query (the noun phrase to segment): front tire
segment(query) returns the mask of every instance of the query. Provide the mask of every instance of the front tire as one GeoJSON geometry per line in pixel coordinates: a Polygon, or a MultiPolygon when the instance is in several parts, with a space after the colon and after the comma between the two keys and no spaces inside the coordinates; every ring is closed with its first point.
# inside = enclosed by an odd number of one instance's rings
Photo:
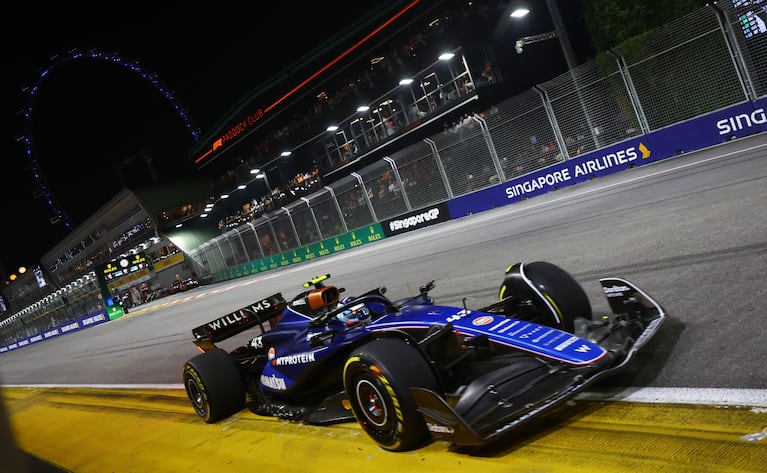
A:
{"type": "Polygon", "coordinates": [[[397,338],[386,338],[367,343],[354,352],[346,361],[343,376],[345,389],[350,401],[353,412],[359,423],[368,435],[384,449],[392,451],[405,451],[420,447],[432,439],[422,415],[417,412],[415,402],[410,393],[410,388],[417,387],[438,391],[438,383],[427,361],[418,349],[404,340],[397,338]]]}
{"type": "Polygon", "coordinates": [[[214,423],[239,411],[245,407],[246,388],[239,370],[235,362],[227,352],[221,349],[214,349],[192,358],[184,364],[183,373],[183,381],[188,396],[196,413],[207,423],[214,423]]]}
{"type": "Polygon", "coordinates": [[[513,296],[518,298],[531,300],[541,318],[534,322],[574,333],[575,319],[579,317],[590,321],[592,317],[591,305],[587,295],[576,279],[563,269],[551,263],[538,261],[530,263],[518,263],[508,267],[499,292],[499,299],[513,296]]]}

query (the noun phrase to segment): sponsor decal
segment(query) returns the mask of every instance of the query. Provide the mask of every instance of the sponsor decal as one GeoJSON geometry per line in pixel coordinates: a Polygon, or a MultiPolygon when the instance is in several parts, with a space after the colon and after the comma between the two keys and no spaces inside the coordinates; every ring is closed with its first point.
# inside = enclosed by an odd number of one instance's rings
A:
{"type": "Polygon", "coordinates": [[[524,323],[524,325],[523,325],[516,330],[508,334],[510,336],[516,336],[521,332],[522,332],[530,327],[532,325],[529,323],[524,323]]]}
{"type": "Polygon", "coordinates": [[[566,348],[574,343],[579,340],[578,337],[572,336],[571,337],[555,347],[554,350],[558,351],[562,351],[566,349],[566,348]]]}
{"type": "Polygon", "coordinates": [[[82,325],[85,326],[100,322],[105,320],[105,316],[102,312],[102,314],[98,314],[90,317],[88,317],[82,320],[82,325]]]}
{"type": "MultiPolygon", "coordinates": [[[[462,309],[450,316],[446,319],[447,323],[459,320],[462,318],[467,316],[472,313],[472,311],[467,309],[462,309]]],[[[429,312],[430,315],[439,315],[439,312],[429,312]]]]}
{"type": "Polygon", "coordinates": [[[569,335],[567,332],[566,332],[559,331],[555,332],[554,336],[549,338],[543,345],[547,347],[559,342],[562,338],[569,335]]]}
{"type": "Polygon", "coordinates": [[[547,331],[533,340],[535,343],[539,343],[545,339],[547,337],[553,333],[555,332],[553,331],[555,330],[551,329],[547,331]]]}
{"type": "MultiPolygon", "coordinates": [[[[636,148],[630,147],[625,149],[619,150],[614,153],[609,153],[600,157],[586,161],[575,166],[574,171],[575,177],[583,176],[587,176],[596,172],[602,171],[618,165],[624,165],[636,160],[638,156],[636,148]]],[[[649,151],[646,153],[649,155],[649,151]]]]}
{"type": "Polygon", "coordinates": [[[631,146],[608,153],[601,156],[578,163],[571,168],[566,167],[516,183],[505,188],[506,199],[511,199],[544,190],[548,187],[557,187],[567,184],[575,178],[592,175],[619,165],[626,165],[638,159],[641,153],[642,160],[650,157],[651,151],[641,142],[637,147],[631,146]]]}
{"type": "Polygon", "coordinates": [[[383,374],[379,374],[378,378],[384,386],[391,399],[395,409],[395,413],[396,417],[400,424],[404,423],[404,417],[400,405],[399,401],[395,392],[393,388],[388,380],[383,374]]]}
{"type": "MultiPolygon", "coordinates": [[[[501,322],[495,325],[488,330],[491,331],[495,331],[512,321],[509,319],[504,318],[501,322]]],[[[502,330],[498,331],[501,333],[504,331],[502,330]]]]}
{"type": "Polygon", "coordinates": [[[116,240],[111,243],[110,253],[118,249],[129,240],[134,236],[138,234],[144,230],[143,224],[139,223],[132,228],[125,232],[116,240]]]}
{"type": "Polygon", "coordinates": [[[719,135],[725,135],[751,127],[755,125],[759,125],[767,123],[767,116],[763,108],[759,108],[750,113],[743,113],[725,118],[716,122],[716,126],[718,130],[719,135]]]}
{"type": "Polygon", "coordinates": [[[312,352],[306,352],[292,355],[277,357],[272,361],[272,366],[279,366],[294,365],[310,363],[315,361],[315,354],[312,352]]]}
{"type": "Polygon", "coordinates": [[[612,286],[610,287],[605,287],[604,286],[603,291],[605,294],[617,292],[621,292],[630,291],[630,287],[626,286],[612,286]]]}
{"type": "Polygon", "coordinates": [[[261,375],[260,380],[261,384],[271,389],[284,391],[287,390],[285,379],[274,375],[269,376],[261,375]]]}
{"type": "Polygon", "coordinates": [[[545,186],[554,186],[571,180],[570,170],[566,168],[540,176],[534,179],[525,181],[508,187],[505,190],[507,198],[512,198],[517,197],[540,190],[544,189],[545,186]]]}
{"type": "Polygon", "coordinates": [[[275,349],[274,347],[270,347],[267,353],[268,359],[270,361],[274,359],[276,355],[275,349]]]}
{"type": "Polygon", "coordinates": [[[451,427],[443,425],[438,424],[434,424],[427,422],[427,429],[432,432],[446,434],[453,434],[455,430],[451,427]]]}
{"type": "Polygon", "coordinates": [[[61,332],[64,333],[69,332],[67,331],[75,330],[79,328],[79,324],[76,321],[69,324],[65,325],[61,327],[61,332]]]}
{"type": "Polygon", "coordinates": [[[243,322],[248,321],[253,317],[256,317],[260,314],[269,311],[273,307],[271,302],[269,299],[265,299],[251,305],[251,306],[235,311],[220,318],[208,323],[208,327],[213,331],[217,331],[223,328],[239,324],[243,322]]]}
{"type": "Polygon", "coordinates": [[[389,221],[389,226],[390,230],[395,231],[417,226],[422,223],[437,219],[439,216],[439,208],[433,208],[419,214],[402,219],[389,221]]]}
{"type": "Polygon", "coordinates": [[[435,224],[450,220],[449,211],[446,204],[442,203],[429,208],[401,216],[382,222],[382,226],[385,236],[390,236],[435,224]]]}
{"type": "Polygon", "coordinates": [[[542,330],[544,330],[544,326],[534,326],[529,332],[519,335],[519,338],[523,339],[527,339],[532,337],[542,330]]]}
{"type": "Polygon", "coordinates": [[[631,291],[631,288],[626,286],[612,286],[610,287],[603,287],[603,292],[607,298],[615,297],[623,297],[625,292],[631,291]]]}
{"type": "MultiPolygon", "coordinates": [[[[503,333],[514,327],[518,325],[523,322],[517,320],[513,320],[511,324],[503,327],[499,330],[499,333],[503,333]]],[[[507,319],[505,320],[509,320],[511,319],[507,319]]]]}
{"type": "Polygon", "coordinates": [[[52,330],[44,332],[43,336],[46,338],[48,338],[59,335],[60,334],[59,329],[52,329],[52,330]]]}
{"type": "Polygon", "coordinates": [[[476,318],[472,321],[472,325],[477,326],[482,326],[487,325],[493,322],[494,318],[495,317],[489,316],[481,316],[476,318]]]}

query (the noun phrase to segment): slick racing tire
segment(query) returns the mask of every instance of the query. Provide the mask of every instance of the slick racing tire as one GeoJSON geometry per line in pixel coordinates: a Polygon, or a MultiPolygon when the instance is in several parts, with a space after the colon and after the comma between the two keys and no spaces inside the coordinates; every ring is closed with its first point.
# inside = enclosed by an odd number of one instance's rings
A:
{"type": "Polygon", "coordinates": [[[437,391],[438,385],[436,378],[427,361],[417,348],[402,339],[396,338],[385,338],[367,343],[352,353],[345,363],[343,375],[344,384],[354,415],[365,432],[382,448],[391,451],[409,451],[432,441],[423,416],[416,411],[416,405],[410,393],[410,387],[419,387],[437,391]]]}
{"type": "Polygon", "coordinates": [[[536,322],[572,333],[576,317],[581,317],[587,320],[592,320],[592,311],[589,299],[582,287],[571,275],[561,268],[551,263],[545,262],[533,262],[531,263],[519,263],[509,267],[499,292],[501,298],[513,295],[531,299],[542,318],[536,322]]]}
{"type": "Polygon", "coordinates": [[[246,389],[240,372],[235,362],[227,352],[221,349],[215,349],[194,357],[186,362],[183,369],[183,380],[186,392],[197,414],[207,423],[213,423],[225,418],[245,408],[246,389]]]}

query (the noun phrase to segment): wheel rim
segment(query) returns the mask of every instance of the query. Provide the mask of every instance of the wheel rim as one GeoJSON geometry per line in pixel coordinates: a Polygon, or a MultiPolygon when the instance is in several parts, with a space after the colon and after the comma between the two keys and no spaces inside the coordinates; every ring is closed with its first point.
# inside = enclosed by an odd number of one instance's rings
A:
{"type": "Polygon", "coordinates": [[[189,379],[186,384],[186,388],[188,396],[193,404],[194,408],[200,413],[203,414],[207,412],[206,404],[204,396],[202,390],[198,384],[193,379],[189,379]]]}
{"type": "Polygon", "coordinates": [[[356,396],[359,401],[361,409],[367,421],[379,429],[383,427],[387,424],[388,418],[388,408],[383,394],[375,383],[367,379],[360,379],[356,384],[355,390],[356,396]]]}

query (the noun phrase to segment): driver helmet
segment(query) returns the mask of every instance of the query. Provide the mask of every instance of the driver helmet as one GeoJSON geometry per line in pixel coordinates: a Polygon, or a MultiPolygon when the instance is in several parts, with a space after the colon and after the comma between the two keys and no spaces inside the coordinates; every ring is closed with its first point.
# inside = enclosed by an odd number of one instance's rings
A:
{"type": "Polygon", "coordinates": [[[335,318],[346,325],[355,325],[359,323],[366,323],[370,321],[371,317],[370,309],[363,303],[342,310],[335,318]]]}

